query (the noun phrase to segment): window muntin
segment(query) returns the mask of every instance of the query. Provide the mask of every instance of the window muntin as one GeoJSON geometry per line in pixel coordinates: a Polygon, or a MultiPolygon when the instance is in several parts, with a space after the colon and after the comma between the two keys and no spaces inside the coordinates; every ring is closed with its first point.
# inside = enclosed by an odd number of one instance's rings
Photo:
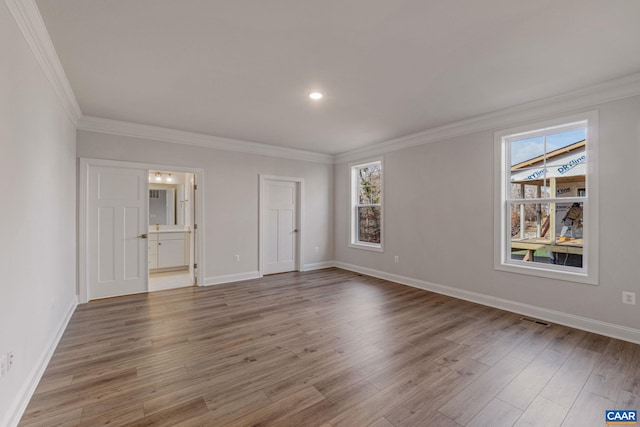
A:
{"type": "Polygon", "coordinates": [[[590,283],[597,283],[597,221],[591,220],[598,211],[592,189],[596,168],[591,162],[595,147],[597,112],[585,113],[580,120],[555,121],[546,126],[521,128],[514,132],[507,131],[496,133],[497,154],[501,164],[498,170],[500,174],[498,187],[499,191],[499,235],[496,248],[496,268],[505,270],[590,283]]]}
{"type": "Polygon", "coordinates": [[[382,250],[382,199],[383,195],[382,186],[382,160],[370,162],[351,166],[352,186],[351,229],[351,245],[357,247],[376,250],[382,250]]]}

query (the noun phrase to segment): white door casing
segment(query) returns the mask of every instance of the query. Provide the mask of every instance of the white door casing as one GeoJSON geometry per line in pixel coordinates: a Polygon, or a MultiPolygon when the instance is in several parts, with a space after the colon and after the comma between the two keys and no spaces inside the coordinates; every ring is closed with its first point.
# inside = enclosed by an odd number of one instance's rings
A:
{"type": "Polygon", "coordinates": [[[197,239],[197,235],[198,231],[197,226],[198,222],[196,205],[197,201],[197,187],[196,174],[187,174],[189,186],[189,193],[188,197],[191,201],[189,214],[190,218],[191,233],[189,253],[189,272],[192,284],[197,285],[198,283],[196,263],[197,239]]]}
{"type": "Polygon", "coordinates": [[[89,286],[89,299],[93,299],[144,292],[147,290],[147,239],[140,237],[148,232],[148,203],[147,199],[148,177],[147,170],[140,168],[112,167],[92,167],[89,174],[88,225],[89,241],[94,243],[89,248],[88,272],[89,286]]]}
{"type": "Polygon", "coordinates": [[[261,274],[270,274],[294,271],[300,269],[300,236],[301,232],[300,219],[300,188],[302,184],[299,178],[261,177],[261,274]]]}
{"type": "MultiPolygon", "coordinates": [[[[196,168],[162,164],[128,162],[124,161],[88,158],[80,158],[79,187],[78,272],[78,303],[85,303],[92,299],[97,298],[92,292],[90,284],[91,282],[93,253],[98,250],[98,243],[90,230],[90,216],[91,211],[90,202],[97,190],[92,187],[91,176],[92,172],[95,168],[106,167],[146,170],[169,170],[188,173],[193,173],[198,185],[198,201],[193,205],[194,215],[198,221],[198,233],[206,231],[204,210],[205,202],[204,191],[205,187],[204,170],[200,168],[196,168]]],[[[197,274],[203,274],[206,270],[205,248],[203,239],[196,239],[195,244],[194,258],[193,262],[198,265],[197,274]]],[[[148,190],[143,191],[146,205],[148,209],[148,190]]],[[[147,240],[141,239],[143,244],[147,252],[147,240]]],[[[143,222],[146,231],[148,219],[146,216],[143,222]]],[[[144,273],[146,276],[149,266],[145,265],[144,273]]]]}

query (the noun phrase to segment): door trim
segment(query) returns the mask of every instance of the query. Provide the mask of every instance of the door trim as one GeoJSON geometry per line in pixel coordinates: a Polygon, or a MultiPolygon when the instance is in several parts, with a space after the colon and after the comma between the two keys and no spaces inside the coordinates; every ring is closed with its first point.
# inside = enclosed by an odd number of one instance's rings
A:
{"type": "Polygon", "coordinates": [[[89,260],[89,223],[88,219],[89,207],[89,183],[90,171],[92,167],[114,167],[143,169],[147,170],[156,169],[192,173],[197,176],[198,188],[198,201],[196,208],[198,220],[198,231],[200,238],[196,240],[197,244],[197,251],[195,261],[198,265],[198,275],[203,278],[205,270],[204,241],[203,237],[205,230],[205,221],[204,208],[205,204],[204,191],[204,170],[200,168],[182,167],[178,166],[110,160],[90,158],[80,158],[79,168],[78,209],[78,250],[77,254],[78,266],[77,294],[79,303],[88,303],[89,288],[89,270],[88,266],[89,260]]]}
{"type": "Polygon", "coordinates": [[[264,243],[264,231],[265,231],[263,214],[265,181],[271,181],[292,182],[296,184],[296,206],[297,226],[298,232],[296,238],[296,263],[295,267],[296,271],[302,271],[304,248],[303,246],[305,229],[304,224],[304,193],[304,178],[269,175],[259,174],[259,234],[258,238],[259,254],[259,276],[262,277],[264,269],[263,263],[264,259],[264,243]]]}

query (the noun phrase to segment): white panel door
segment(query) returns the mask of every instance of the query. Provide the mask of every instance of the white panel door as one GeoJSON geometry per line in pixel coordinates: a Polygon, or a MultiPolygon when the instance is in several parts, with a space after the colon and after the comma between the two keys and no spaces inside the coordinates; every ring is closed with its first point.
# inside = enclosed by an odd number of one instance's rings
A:
{"type": "Polygon", "coordinates": [[[265,228],[263,232],[263,274],[271,274],[292,271],[297,269],[297,261],[296,257],[297,251],[297,224],[296,213],[297,209],[296,194],[296,182],[266,180],[264,184],[264,197],[263,224],[265,228]]]}
{"type": "Polygon", "coordinates": [[[148,232],[147,217],[147,186],[148,172],[143,169],[92,166],[89,175],[89,187],[88,238],[89,250],[89,299],[108,297],[144,292],[147,290],[147,239],[140,236],[148,232]]]}

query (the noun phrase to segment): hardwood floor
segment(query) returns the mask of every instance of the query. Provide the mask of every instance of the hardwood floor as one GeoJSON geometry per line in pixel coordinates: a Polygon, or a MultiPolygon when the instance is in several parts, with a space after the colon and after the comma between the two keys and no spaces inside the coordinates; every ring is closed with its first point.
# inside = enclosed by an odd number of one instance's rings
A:
{"type": "Polygon", "coordinates": [[[95,301],[78,307],[22,419],[21,426],[165,425],[170,426],[458,426],[604,426],[604,409],[640,409],[640,346],[558,325],[544,326],[521,319],[519,315],[337,269],[283,274],[246,282],[205,288],[185,288],[95,301]]]}

